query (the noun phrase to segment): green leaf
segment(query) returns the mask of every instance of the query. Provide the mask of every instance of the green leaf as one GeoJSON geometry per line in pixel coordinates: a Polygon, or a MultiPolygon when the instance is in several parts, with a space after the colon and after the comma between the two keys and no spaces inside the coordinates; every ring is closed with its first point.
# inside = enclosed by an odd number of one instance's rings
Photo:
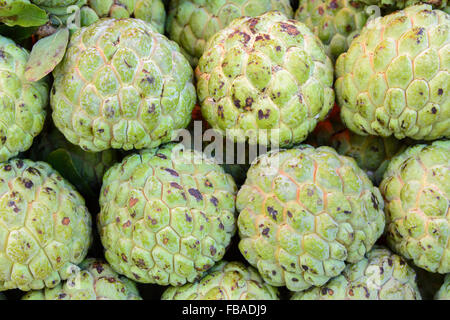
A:
{"type": "Polygon", "coordinates": [[[0,22],[1,22],[9,26],[20,26],[24,27],[39,26],[46,24],[49,20],[46,12],[42,9],[26,0],[4,0],[0,2],[0,22]]]}
{"type": "Polygon", "coordinates": [[[52,35],[41,39],[34,45],[25,69],[25,78],[29,81],[38,81],[54,70],[55,67],[60,63],[64,56],[69,40],[69,30],[66,28],[62,28],[52,35]]]}

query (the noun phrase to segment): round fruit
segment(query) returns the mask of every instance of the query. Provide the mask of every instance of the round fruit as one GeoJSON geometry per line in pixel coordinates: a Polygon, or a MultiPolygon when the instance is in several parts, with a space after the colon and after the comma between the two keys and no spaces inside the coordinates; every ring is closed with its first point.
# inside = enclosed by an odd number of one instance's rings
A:
{"type": "Polygon", "coordinates": [[[40,160],[48,163],[77,188],[77,190],[87,198],[90,197],[98,199],[98,193],[101,187],[103,176],[108,168],[118,161],[119,157],[117,150],[111,149],[95,153],[85,151],[79,147],[68,142],[65,138],[56,128],[52,128],[51,130],[42,134],[32,148],[30,157],[34,160],[40,160]]]}
{"type": "Polygon", "coordinates": [[[387,225],[386,230],[388,242],[392,249],[406,258],[413,260],[414,264],[430,272],[450,273],[450,141],[437,141],[430,145],[417,145],[409,148],[404,152],[392,159],[385,173],[380,186],[380,190],[385,200],[387,225]]]}
{"type": "Polygon", "coordinates": [[[85,257],[91,241],[91,217],[86,207],[83,199],[76,190],[46,163],[19,159],[6,162],[0,164],[0,291],[17,288],[25,291],[47,287],[54,287],[62,280],[67,279],[74,269],[85,257]]]}
{"type": "Polygon", "coordinates": [[[324,43],[328,56],[335,61],[339,55],[347,51],[352,41],[359,33],[366,23],[369,16],[365,11],[365,6],[357,1],[347,0],[321,0],[315,1],[305,0],[301,0],[300,5],[295,14],[296,19],[306,24],[320,40],[324,43]]]}
{"type": "Polygon", "coordinates": [[[238,223],[240,238],[239,249],[249,263],[257,268],[265,281],[274,286],[285,286],[292,291],[301,291],[313,286],[321,286],[344,270],[346,262],[355,263],[361,260],[383,233],[384,225],[383,201],[378,189],[372,185],[366,174],[358,167],[352,158],[341,156],[329,147],[314,148],[306,144],[294,149],[268,153],[258,158],[249,169],[246,182],[240,190],[237,197],[237,208],[240,212],[238,223]]]}
{"type": "Polygon", "coordinates": [[[257,16],[272,10],[277,10],[285,14],[287,17],[292,18],[293,14],[292,8],[288,0],[213,0],[209,1],[201,0],[174,0],[171,5],[167,23],[167,31],[170,38],[178,43],[193,66],[197,65],[199,59],[203,53],[207,42],[213,35],[227,26],[235,19],[244,16],[257,16]]]}
{"type": "Polygon", "coordinates": [[[376,247],[367,254],[367,257],[357,263],[348,265],[341,275],[329,281],[326,285],[319,287],[315,287],[303,292],[298,292],[293,295],[292,300],[420,300],[421,296],[416,281],[416,275],[414,269],[411,268],[403,258],[381,247],[376,247]]]}
{"type": "Polygon", "coordinates": [[[135,283],[125,277],[121,277],[107,264],[100,260],[89,258],[80,263],[81,270],[78,270],[71,275],[64,284],[60,284],[54,288],[36,291],[31,291],[22,298],[24,300],[141,300],[135,283]]]}
{"type": "Polygon", "coordinates": [[[277,289],[265,283],[255,269],[251,267],[246,267],[242,262],[228,262],[222,261],[209,270],[207,275],[200,280],[194,283],[190,283],[180,287],[170,287],[162,294],[162,300],[278,300],[279,293],[277,289]]]}
{"type": "Polygon", "coordinates": [[[196,70],[198,94],[203,116],[211,126],[223,135],[242,143],[245,139],[263,144],[276,143],[283,147],[303,141],[321,119],[325,117],[334,104],[333,77],[333,67],[330,59],[326,56],[323,46],[320,41],[303,23],[288,19],[280,12],[270,12],[255,18],[244,17],[235,20],[226,28],[211,38],[196,70]]]}
{"type": "Polygon", "coordinates": [[[163,34],[166,17],[166,14],[163,2],[160,0],[107,0],[109,1],[101,0],[89,0],[87,6],[84,6],[81,10],[82,25],[87,26],[101,18],[105,18],[107,17],[119,19],[132,17],[138,19],[151,23],[159,33],[163,34]]]}
{"type": "Polygon", "coordinates": [[[29,56],[29,52],[22,48],[6,37],[0,36],[0,104],[1,108],[0,123],[0,162],[4,162],[15,156],[20,152],[27,150],[32,144],[34,138],[39,134],[43,127],[46,114],[45,108],[48,102],[48,86],[44,79],[36,82],[29,82],[24,77],[25,67],[29,56]]]}
{"type": "Polygon", "coordinates": [[[406,137],[417,139],[433,140],[450,135],[450,100],[448,83],[450,83],[450,59],[447,59],[450,48],[450,20],[448,14],[438,10],[433,10],[428,4],[410,7],[381,18],[371,20],[361,32],[360,36],[353,41],[348,52],[341,55],[337,61],[336,70],[338,78],[335,85],[338,100],[341,107],[341,117],[348,128],[360,135],[372,134],[386,137],[392,135],[399,139],[406,137]]]}
{"type": "Polygon", "coordinates": [[[435,299],[438,300],[450,300],[450,274],[448,274],[445,278],[444,283],[436,294],[435,299]]]}
{"type": "Polygon", "coordinates": [[[107,260],[117,272],[139,282],[178,286],[198,279],[218,261],[222,259],[232,236],[235,232],[235,202],[236,186],[230,175],[224,173],[223,168],[197,151],[181,149],[182,144],[168,144],[158,149],[145,150],[140,153],[129,156],[108,170],[104,177],[100,200],[101,211],[98,217],[98,225],[107,260]]]}
{"type": "Polygon", "coordinates": [[[68,49],[63,60],[53,72],[55,79],[51,96],[54,123],[70,142],[90,151],[102,151],[110,148],[130,150],[154,147],[171,140],[178,130],[185,127],[189,124],[196,97],[192,80],[192,70],[188,62],[179,51],[178,45],[155,31],[151,25],[138,19],[102,19],[88,27],[82,28],[72,35],[68,49]]]}

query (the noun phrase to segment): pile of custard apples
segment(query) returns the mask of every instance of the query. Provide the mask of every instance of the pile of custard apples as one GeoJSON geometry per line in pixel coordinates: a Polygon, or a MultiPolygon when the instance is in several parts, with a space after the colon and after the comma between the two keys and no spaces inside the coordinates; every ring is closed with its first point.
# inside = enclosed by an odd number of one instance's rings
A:
{"type": "Polygon", "coordinates": [[[290,0],[113,0],[6,0],[0,2],[0,300],[247,300],[397,300],[450,299],[450,4],[446,1],[290,0]],[[227,162],[219,157],[226,145],[227,162]],[[238,156],[231,156],[240,145],[238,156]]]}

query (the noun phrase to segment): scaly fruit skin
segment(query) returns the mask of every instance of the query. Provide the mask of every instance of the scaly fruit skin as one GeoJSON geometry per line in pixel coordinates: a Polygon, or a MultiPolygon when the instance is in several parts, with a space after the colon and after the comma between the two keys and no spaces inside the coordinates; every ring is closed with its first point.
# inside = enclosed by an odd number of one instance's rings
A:
{"type": "Polygon", "coordinates": [[[85,5],[81,10],[82,26],[88,26],[100,18],[105,18],[107,17],[119,19],[126,18],[136,18],[151,23],[159,33],[163,34],[166,17],[166,14],[163,2],[160,0],[106,0],[89,0],[86,7],[85,5]]]}
{"type": "Polygon", "coordinates": [[[222,261],[208,271],[207,275],[200,280],[194,283],[190,283],[180,287],[169,287],[162,295],[162,300],[279,300],[279,294],[277,289],[265,283],[259,274],[254,268],[245,266],[242,262],[230,262],[222,261]]]}
{"type": "Polygon", "coordinates": [[[80,270],[71,275],[64,284],[60,284],[54,288],[37,291],[31,291],[24,296],[21,300],[141,300],[135,283],[124,277],[119,276],[108,264],[103,261],[91,258],[88,258],[80,264],[80,270]]]}
{"type": "Polygon", "coordinates": [[[86,207],[83,199],[74,188],[46,163],[18,159],[0,163],[0,291],[17,288],[24,291],[55,287],[61,280],[65,280],[85,257],[91,242],[91,217],[86,207]]]}
{"type": "Polygon", "coordinates": [[[270,12],[255,18],[244,17],[235,20],[225,29],[219,32],[209,40],[207,47],[196,69],[198,98],[201,104],[203,116],[213,128],[225,136],[238,142],[248,140],[268,145],[272,139],[282,147],[302,142],[321,119],[325,117],[334,104],[333,77],[333,69],[331,61],[327,56],[320,41],[303,23],[288,19],[280,12],[270,12]]]}
{"type": "Polygon", "coordinates": [[[321,0],[315,1],[305,0],[301,0],[300,5],[295,15],[296,19],[306,24],[312,30],[314,34],[318,36],[325,46],[328,56],[334,61],[343,53],[347,51],[353,39],[357,36],[364,26],[369,16],[365,11],[365,6],[356,1],[346,0],[321,0]]]}
{"type": "Polygon", "coordinates": [[[312,288],[306,291],[296,293],[292,296],[291,300],[421,300],[421,296],[416,281],[416,274],[413,268],[411,268],[403,258],[382,247],[375,246],[362,260],[354,264],[347,265],[342,274],[331,280],[324,286],[312,288]]]}
{"type": "Polygon", "coordinates": [[[48,163],[59,172],[62,176],[73,184],[77,189],[81,193],[86,197],[97,196],[102,184],[103,176],[107,169],[119,160],[119,153],[115,150],[111,149],[95,153],[85,151],[79,147],[68,142],[65,138],[56,128],[52,128],[51,130],[42,134],[37,142],[32,146],[30,155],[31,159],[44,161],[48,163]]]}
{"type": "Polygon", "coordinates": [[[338,101],[341,107],[341,118],[349,129],[360,135],[378,135],[386,137],[393,135],[399,139],[409,137],[418,140],[433,140],[450,135],[450,97],[449,93],[450,73],[450,59],[446,59],[450,49],[450,20],[449,15],[439,10],[433,10],[428,4],[410,7],[381,18],[372,19],[352,43],[349,50],[338,58],[336,68],[338,78],[335,85],[338,101]]]}
{"type": "Polygon", "coordinates": [[[238,225],[240,237],[239,249],[249,263],[257,268],[265,281],[274,286],[285,286],[292,291],[301,291],[313,286],[320,286],[343,271],[346,263],[355,263],[361,260],[383,232],[384,226],[383,200],[379,191],[351,158],[338,155],[335,150],[328,147],[314,148],[306,144],[294,149],[268,153],[258,158],[252,165],[248,172],[245,184],[239,191],[236,204],[239,212],[238,225]]]}
{"type": "Polygon", "coordinates": [[[116,271],[138,282],[177,286],[196,281],[206,271],[222,258],[236,228],[234,215],[236,186],[231,176],[225,173],[222,167],[198,152],[190,150],[178,151],[182,145],[174,144],[167,144],[158,149],[145,150],[138,154],[131,155],[108,170],[104,177],[100,200],[101,211],[98,217],[98,227],[107,260],[116,271]]]}
{"type": "Polygon", "coordinates": [[[179,129],[185,128],[189,124],[196,97],[191,66],[178,49],[178,45],[157,32],[150,24],[138,19],[102,19],[88,27],[82,28],[72,35],[68,49],[63,60],[53,72],[55,79],[51,95],[54,123],[70,142],[78,145],[85,150],[97,152],[111,148],[128,150],[154,147],[170,141],[179,129]]]}
{"type": "Polygon", "coordinates": [[[387,225],[386,230],[388,243],[392,249],[407,259],[412,259],[415,265],[431,272],[450,273],[450,190],[449,186],[450,176],[450,141],[437,141],[430,145],[417,145],[409,148],[404,152],[392,159],[385,173],[380,186],[380,190],[385,200],[387,225]]]}
{"type": "Polygon", "coordinates": [[[6,37],[0,36],[0,104],[1,108],[0,137],[0,162],[3,162],[15,156],[20,152],[27,150],[32,144],[33,140],[41,131],[43,127],[46,114],[45,108],[48,102],[48,86],[45,80],[34,82],[27,81],[24,76],[25,68],[29,55],[28,51],[22,48],[6,37]]]}
{"type": "Polygon", "coordinates": [[[167,26],[167,32],[170,38],[178,43],[194,68],[197,64],[199,59],[204,52],[207,41],[216,33],[229,25],[235,19],[244,16],[249,16],[254,17],[265,13],[272,10],[277,10],[283,13],[289,18],[293,18],[293,11],[288,0],[214,0],[210,1],[202,0],[174,0],[168,15],[167,26]]]}
{"type": "Polygon", "coordinates": [[[431,5],[435,8],[440,9],[444,9],[448,7],[448,0],[355,0],[358,2],[368,5],[376,5],[382,8],[401,9],[414,5],[420,4],[422,3],[431,5]]]}
{"type": "Polygon", "coordinates": [[[450,274],[448,274],[445,278],[444,283],[436,294],[435,299],[438,300],[450,300],[450,274]]]}

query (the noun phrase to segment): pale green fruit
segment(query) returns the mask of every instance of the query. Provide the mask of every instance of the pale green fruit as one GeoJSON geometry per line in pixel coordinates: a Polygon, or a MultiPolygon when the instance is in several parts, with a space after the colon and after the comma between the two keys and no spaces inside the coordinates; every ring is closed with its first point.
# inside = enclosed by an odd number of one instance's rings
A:
{"type": "Polygon", "coordinates": [[[392,249],[407,259],[411,259],[415,265],[431,272],[450,273],[450,141],[437,141],[430,145],[421,144],[411,147],[391,160],[380,186],[380,190],[385,200],[385,208],[387,224],[386,230],[388,243],[392,249]]]}
{"type": "Polygon", "coordinates": [[[91,216],[85,205],[84,200],[74,188],[46,163],[15,159],[0,164],[0,291],[17,288],[24,291],[55,287],[61,280],[65,280],[76,269],[76,265],[82,262],[86,255],[91,242],[91,216]]]}
{"type": "Polygon", "coordinates": [[[289,19],[281,13],[273,11],[254,18],[245,17],[234,20],[228,27],[219,32],[209,40],[207,47],[196,69],[197,91],[204,119],[216,130],[224,136],[238,142],[250,141],[265,144],[275,143],[283,147],[303,142],[319,121],[324,119],[334,104],[333,77],[333,67],[331,61],[327,56],[321,42],[303,23],[289,19]]]}
{"type": "Polygon", "coordinates": [[[381,247],[374,247],[362,260],[354,264],[347,265],[342,274],[331,280],[323,286],[312,288],[306,291],[296,293],[292,296],[291,300],[420,300],[421,296],[416,281],[416,273],[407,263],[403,258],[381,247]]]}
{"type": "Polygon", "coordinates": [[[363,259],[383,232],[385,224],[383,200],[379,191],[352,158],[338,155],[334,149],[327,147],[314,148],[308,145],[302,145],[294,149],[271,152],[256,159],[247,173],[247,180],[238,193],[236,206],[239,212],[238,227],[241,240],[239,244],[240,251],[250,264],[256,267],[265,281],[274,286],[285,286],[292,291],[301,291],[313,286],[320,286],[343,271],[347,263],[355,263],[363,259]]]}
{"type": "Polygon", "coordinates": [[[335,85],[338,102],[341,107],[341,118],[349,129],[360,135],[378,135],[386,137],[393,135],[398,139],[408,137],[418,140],[433,140],[450,136],[450,72],[450,59],[448,59],[450,48],[450,20],[449,15],[428,5],[418,5],[409,7],[386,16],[371,20],[352,43],[348,51],[338,58],[336,66],[337,80],[335,85]]]}
{"type": "Polygon", "coordinates": [[[98,217],[98,227],[106,258],[115,271],[139,282],[178,286],[198,279],[217,262],[222,259],[235,231],[235,204],[236,186],[231,176],[225,173],[221,166],[197,151],[189,150],[180,151],[181,144],[167,144],[157,149],[150,149],[129,156],[108,170],[104,177],[100,200],[101,211],[98,217]]]}
{"type": "Polygon", "coordinates": [[[188,62],[179,51],[178,45],[157,32],[150,24],[138,19],[102,19],[90,26],[82,28],[72,35],[65,57],[53,73],[55,79],[51,95],[52,114],[55,125],[71,143],[76,144],[85,150],[96,152],[112,148],[129,150],[154,147],[172,140],[180,129],[185,128],[191,120],[191,113],[196,99],[192,70],[188,62]]]}
{"type": "Polygon", "coordinates": [[[265,283],[259,274],[254,268],[245,266],[242,262],[230,262],[222,261],[215,266],[200,280],[194,283],[190,283],[180,287],[170,287],[162,294],[162,300],[279,300],[279,294],[276,288],[265,283]]]}
{"type": "Polygon", "coordinates": [[[295,15],[296,19],[306,24],[312,30],[314,34],[318,36],[325,46],[328,56],[335,61],[339,55],[347,51],[352,41],[359,33],[366,23],[369,16],[365,11],[365,6],[357,1],[347,0],[317,0],[313,1],[307,0],[301,0],[295,15]]]}
{"type": "Polygon", "coordinates": [[[73,6],[80,8],[87,3],[88,0],[31,0],[31,2],[48,12],[49,14],[57,16],[62,22],[65,22],[68,16],[74,12],[68,9],[73,6]]]}
{"type": "Polygon", "coordinates": [[[22,298],[24,300],[141,300],[136,286],[134,282],[124,277],[119,276],[108,264],[100,260],[89,258],[80,263],[80,269],[73,273],[65,282],[60,284],[54,288],[36,291],[31,291],[22,298]]]}
{"type": "Polygon", "coordinates": [[[444,283],[436,294],[435,299],[438,300],[450,300],[450,274],[448,274],[445,278],[444,283]]]}
{"type": "Polygon", "coordinates": [[[151,23],[159,33],[163,34],[166,18],[166,14],[163,2],[160,0],[88,0],[87,6],[82,7],[81,12],[82,26],[86,26],[91,24],[100,18],[114,18],[118,19],[127,18],[136,18],[151,23]]]}
{"type": "Polygon", "coordinates": [[[31,147],[33,140],[41,131],[43,127],[46,114],[45,108],[48,102],[48,86],[45,80],[34,82],[27,81],[24,76],[25,68],[29,56],[29,52],[22,48],[6,37],[0,36],[0,143],[0,162],[4,162],[31,147]]]}
{"type": "Polygon", "coordinates": [[[249,16],[254,17],[265,13],[272,10],[277,10],[285,14],[287,17],[292,18],[293,14],[292,8],[288,0],[174,0],[171,4],[167,22],[167,31],[170,38],[178,43],[194,68],[197,64],[199,59],[203,53],[207,42],[214,34],[228,26],[230,22],[237,18],[244,16],[249,16]]]}

